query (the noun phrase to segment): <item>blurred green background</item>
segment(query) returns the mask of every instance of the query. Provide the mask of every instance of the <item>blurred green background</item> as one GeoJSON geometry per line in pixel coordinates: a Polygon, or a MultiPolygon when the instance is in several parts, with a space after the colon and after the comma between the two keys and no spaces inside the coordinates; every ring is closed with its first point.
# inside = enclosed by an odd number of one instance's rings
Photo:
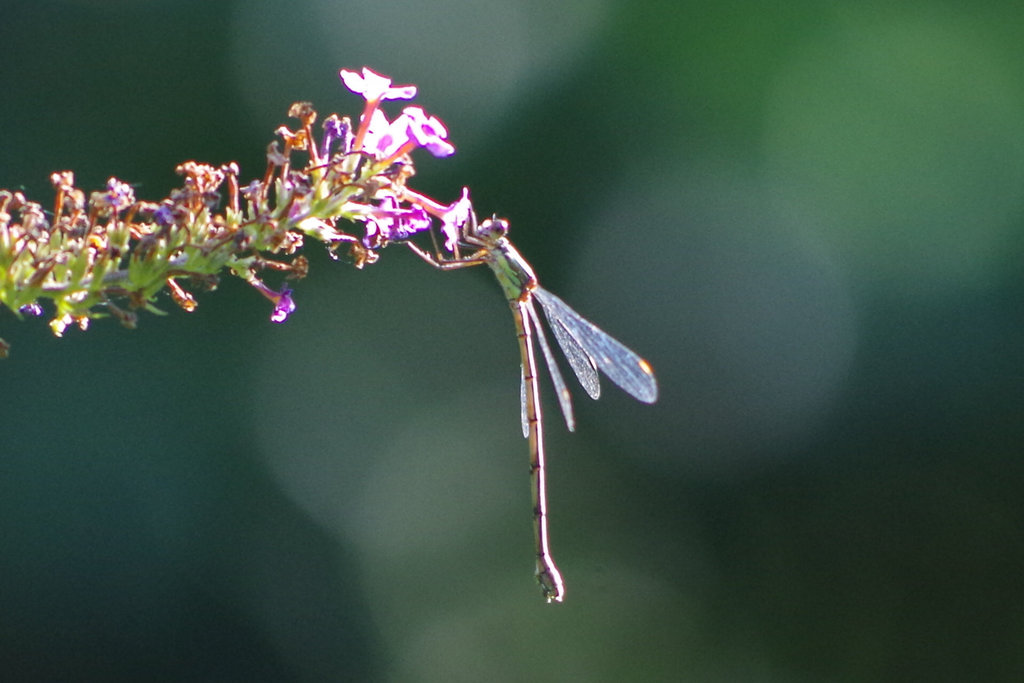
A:
{"type": "Polygon", "coordinates": [[[598,404],[577,393],[578,433],[566,434],[553,410],[549,434],[552,543],[569,588],[564,606],[544,605],[533,578],[527,451],[519,432],[518,357],[510,314],[489,272],[438,273],[398,247],[363,272],[331,261],[313,246],[311,276],[296,288],[297,311],[284,326],[271,324],[269,303],[229,277],[189,316],[165,300],[166,317],[144,316],[133,333],[107,320],[55,340],[44,323],[0,315],[0,334],[15,345],[0,369],[0,670],[6,680],[781,681],[1023,680],[1024,660],[1024,13],[1019,2],[700,3],[611,0],[444,2],[42,0],[1,3],[0,185],[49,203],[49,172],[72,168],[80,186],[96,190],[113,174],[154,200],[179,183],[172,169],[183,160],[240,163],[244,180],[262,174],[265,148],[293,100],[312,100],[321,113],[359,114],[361,101],[340,87],[336,69],[366,66],[421,88],[418,102],[445,121],[458,153],[445,161],[419,155],[415,188],[449,202],[468,184],[479,211],[510,217],[514,239],[549,288],[653,363],[663,392],[656,406],[639,405],[610,385],[598,404]]]}

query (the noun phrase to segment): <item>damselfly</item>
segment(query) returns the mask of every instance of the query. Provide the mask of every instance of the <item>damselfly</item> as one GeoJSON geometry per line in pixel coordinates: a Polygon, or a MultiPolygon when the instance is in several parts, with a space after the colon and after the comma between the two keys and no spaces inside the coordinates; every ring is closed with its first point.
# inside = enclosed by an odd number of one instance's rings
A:
{"type": "Polygon", "coordinates": [[[536,576],[547,602],[561,602],[565,593],[562,577],[550,553],[548,535],[545,460],[541,406],[534,346],[534,332],[548,367],[567,427],[572,432],[575,425],[570,393],[556,363],[533,302],[539,302],[556,339],[576,376],[590,397],[596,400],[600,394],[598,369],[634,398],[646,403],[655,403],[658,393],[657,383],[650,365],[635,353],[581,316],[555,295],[540,287],[532,268],[507,238],[508,222],[494,217],[478,224],[472,211],[459,235],[459,243],[476,250],[470,255],[446,257],[438,250],[433,255],[410,242],[405,243],[420,257],[437,268],[447,270],[485,264],[494,272],[513,313],[521,356],[521,416],[523,433],[529,444],[536,554],[536,576]]]}

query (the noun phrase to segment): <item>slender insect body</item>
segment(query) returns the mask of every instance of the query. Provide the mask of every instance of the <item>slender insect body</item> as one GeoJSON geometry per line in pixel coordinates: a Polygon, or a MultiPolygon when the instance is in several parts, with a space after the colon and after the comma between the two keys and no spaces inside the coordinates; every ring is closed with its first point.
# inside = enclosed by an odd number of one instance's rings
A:
{"type": "Polygon", "coordinates": [[[575,424],[570,394],[556,362],[534,303],[539,302],[557,343],[564,353],[575,375],[588,394],[595,399],[600,395],[598,372],[602,372],[625,391],[642,402],[653,403],[657,398],[658,388],[651,366],[639,356],[577,313],[557,296],[540,287],[533,269],[507,238],[508,222],[493,217],[478,224],[472,212],[463,227],[459,242],[477,250],[467,257],[446,258],[441,254],[431,255],[408,241],[408,246],[425,261],[443,270],[487,264],[495,275],[512,310],[521,358],[521,415],[523,434],[528,441],[530,456],[531,490],[536,548],[536,576],[547,602],[562,602],[565,591],[562,577],[550,553],[547,522],[546,469],[542,418],[534,339],[541,348],[568,429],[573,432],[575,424]]]}

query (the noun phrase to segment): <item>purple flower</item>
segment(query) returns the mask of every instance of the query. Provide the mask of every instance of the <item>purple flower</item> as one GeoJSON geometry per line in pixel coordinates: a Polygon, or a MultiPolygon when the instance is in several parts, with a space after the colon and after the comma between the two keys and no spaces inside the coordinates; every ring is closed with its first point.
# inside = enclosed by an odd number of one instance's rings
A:
{"type": "Polygon", "coordinates": [[[124,210],[131,206],[135,201],[134,191],[131,186],[112,177],[108,180],[105,198],[108,205],[116,212],[124,210]]]}
{"type": "Polygon", "coordinates": [[[445,208],[441,217],[442,221],[441,231],[445,238],[445,248],[449,251],[453,251],[461,236],[465,226],[471,219],[473,208],[469,196],[468,188],[464,187],[460,198],[445,208]]]}
{"type": "Polygon", "coordinates": [[[339,75],[345,86],[352,92],[363,95],[367,102],[378,102],[384,100],[392,100],[399,99],[406,100],[414,98],[417,91],[416,86],[411,85],[392,87],[390,78],[378,74],[363,66],[362,74],[344,69],[340,70],[339,75]]]}
{"type": "Polygon", "coordinates": [[[291,296],[292,290],[284,286],[280,292],[275,291],[269,287],[251,273],[245,278],[254,288],[269,300],[274,303],[274,308],[270,317],[271,321],[278,323],[284,322],[288,317],[297,308],[291,296]]]}
{"type": "Polygon", "coordinates": [[[454,153],[455,149],[447,140],[447,130],[443,123],[435,116],[427,116],[422,107],[406,107],[394,125],[398,125],[400,121],[407,126],[408,136],[416,141],[418,145],[425,148],[435,156],[440,157],[448,156],[454,153]]]}
{"type": "Polygon", "coordinates": [[[368,124],[365,128],[365,135],[363,141],[363,149],[380,159],[387,158],[394,154],[409,141],[408,127],[401,121],[401,117],[393,123],[389,123],[384,113],[378,109],[373,111],[368,124]]]}
{"type": "Polygon", "coordinates": [[[426,115],[423,109],[418,107],[407,107],[395,121],[389,123],[384,113],[377,109],[372,112],[370,120],[364,127],[363,148],[380,160],[392,159],[410,151],[416,147],[423,147],[436,156],[441,157],[451,155],[456,149],[446,140],[447,131],[443,123],[435,117],[426,115]]]}
{"type": "Polygon", "coordinates": [[[368,248],[373,248],[381,246],[383,242],[404,240],[421,231],[429,230],[431,226],[431,219],[425,210],[419,206],[413,206],[409,208],[401,208],[397,200],[392,195],[384,198],[381,206],[372,208],[371,212],[366,216],[367,231],[362,243],[368,248]]]}
{"type": "Polygon", "coordinates": [[[174,215],[173,210],[169,204],[161,204],[153,213],[153,218],[158,225],[165,227],[171,225],[174,221],[174,215]]]}
{"type": "Polygon", "coordinates": [[[21,313],[38,317],[43,314],[43,309],[38,303],[34,302],[32,303],[23,305],[17,310],[21,313]]]}
{"type": "Polygon", "coordinates": [[[326,160],[330,160],[331,148],[336,141],[341,140],[341,153],[346,154],[351,151],[352,138],[351,127],[347,121],[343,121],[337,117],[337,115],[332,114],[323,122],[324,134],[322,140],[321,157],[326,160]]]}
{"type": "Polygon", "coordinates": [[[276,302],[275,307],[269,319],[276,323],[281,323],[285,321],[291,313],[295,310],[296,306],[291,296],[292,290],[288,288],[283,288],[281,292],[276,294],[276,302]]]}

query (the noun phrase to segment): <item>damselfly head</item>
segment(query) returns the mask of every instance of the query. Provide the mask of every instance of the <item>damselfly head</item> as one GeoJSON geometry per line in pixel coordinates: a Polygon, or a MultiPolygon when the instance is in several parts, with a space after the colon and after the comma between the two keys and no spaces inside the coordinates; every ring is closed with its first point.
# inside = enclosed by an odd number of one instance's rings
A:
{"type": "Polygon", "coordinates": [[[494,216],[479,224],[476,229],[476,235],[484,239],[494,240],[503,237],[507,234],[509,227],[508,221],[494,216]]]}

